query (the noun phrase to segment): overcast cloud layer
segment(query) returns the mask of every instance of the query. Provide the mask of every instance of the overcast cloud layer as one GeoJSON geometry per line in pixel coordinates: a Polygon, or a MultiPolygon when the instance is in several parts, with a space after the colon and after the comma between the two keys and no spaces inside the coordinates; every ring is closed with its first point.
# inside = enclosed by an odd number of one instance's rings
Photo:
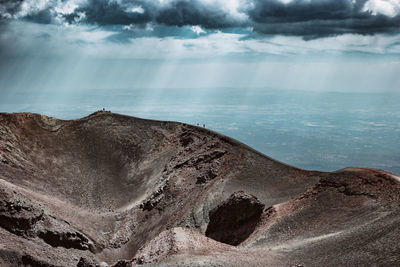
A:
{"type": "Polygon", "coordinates": [[[267,87],[306,90],[371,92],[382,91],[398,91],[400,82],[398,74],[400,63],[400,0],[129,0],[0,0],[0,92],[29,89],[36,92],[58,89],[62,90],[96,88],[206,88],[225,87],[258,88],[267,87]]]}
{"type": "Polygon", "coordinates": [[[361,34],[392,33],[399,31],[400,21],[400,0],[156,0],[152,1],[146,0],[1,0],[0,5],[0,13],[3,20],[24,20],[46,24],[83,24],[107,26],[120,25],[130,28],[140,28],[150,30],[158,26],[196,26],[206,30],[220,30],[232,28],[250,28],[257,33],[301,36],[307,39],[350,33],[361,34]]]}

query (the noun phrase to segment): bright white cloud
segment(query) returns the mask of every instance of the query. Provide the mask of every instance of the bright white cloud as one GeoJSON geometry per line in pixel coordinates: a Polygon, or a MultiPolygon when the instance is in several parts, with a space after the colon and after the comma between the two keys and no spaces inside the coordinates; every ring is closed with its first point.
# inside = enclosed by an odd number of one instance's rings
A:
{"type": "Polygon", "coordinates": [[[198,35],[205,33],[206,33],[201,27],[196,25],[197,26],[193,26],[192,25],[191,30],[198,35]]]}
{"type": "Polygon", "coordinates": [[[66,15],[68,14],[72,14],[79,6],[81,4],[85,1],[81,0],[72,0],[64,1],[58,0],[56,5],[55,5],[54,9],[57,13],[66,15]]]}
{"type": "Polygon", "coordinates": [[[374,15],[378,14],[382,14],[386,16],[393,17],[394,17],[399,14],[400,10],[400,0],[369,0],[365,3],[363,11],[371,11],[374,15]]]}
{"type": "MultiPolygon", "coordinates": [[[[66,15],[73,14],[78,7],[88,0],[65,0],[67,1],[61,0],[26,0],[21,3],[20,9],[14,16],[14,18],[21,18],[29,15],[33,15],[38,13],[46,9],[52,14],[53,22],[60,24],[66,24],[64,17],[66,15]]],[[[81,12],[78,12],[74,22],[79,22],[85,18],[85,14],[81,12]]]]}
{"type": "Polygon", "coordinates": [[[142,14],[146,11],[142,8],[144,7],[138,6],[133,6],[135,7],[131,7],[126,10],[126,11],[130,13],[135,13],[142,14]]]}
{"type": "MultiPolygon", "coordinates": [[[[285,4],[288,4],[292,2],[294,0],[278,0],[281,2],[285,4]]],[[[355,0],[353,0],[353,1],[354,1],[355,0]]]]}
{"type": "Polygon", "coordinates": [[[211,5],[222,10],[227,14],[233,18],[241,20],[245,20],[249,17],[243,11],[249,6],[251,1],[245,0],[201,0],[199,1],[207,5],[211,5]]]}
{"type": "Polygon", "coordinates": [[[25,0],[27,1],[23,1],[20,7],[20,10],[16,15],[17,18],[26,16],[33,13],[36,13],[44,9],[48,6],[49,2],[48,0],[25,0]]]}

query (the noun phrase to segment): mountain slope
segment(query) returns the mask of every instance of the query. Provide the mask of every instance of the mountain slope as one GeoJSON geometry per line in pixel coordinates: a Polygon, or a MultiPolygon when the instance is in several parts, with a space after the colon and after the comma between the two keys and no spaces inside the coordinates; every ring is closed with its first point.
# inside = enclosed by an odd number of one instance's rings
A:
{"type": "Polygon", "coordinates": [[[383,171],[368,169],[349,168],[331,173],[301,170],[273,160],[232,139],[205,129],[180,123],[145,120],[102,111],[77,120],[65,121],[31,113],[0,114],[0,263],[12,266],[18,265],[67,266],[113,263],[123,259],[119,264],[194,265],[235,265],[246,263],[251,266],[308,264],[315,265],[386,263],[399,262],[399,246],[396,241],[400,234],[396,226],[400,220],[399,207],[400,178],[383,171]],[[223,235],[225,244],[209,239],[223,235]],[[240,233],[240,237],[230,238],[231,233],[240,233]],[[186,241],[195,239],[197,246],[186,241]],[[224,222],[228,227],[217,227],[224,222]],[[225,214],[234,214],[227,220],[225,214]]]}

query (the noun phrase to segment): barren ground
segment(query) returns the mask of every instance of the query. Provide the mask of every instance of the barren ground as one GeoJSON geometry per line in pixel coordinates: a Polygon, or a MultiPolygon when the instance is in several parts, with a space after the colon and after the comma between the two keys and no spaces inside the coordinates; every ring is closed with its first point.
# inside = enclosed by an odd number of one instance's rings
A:
{"type": "Polygon", "coordinates": [[[97,112],[82,119],[66,121],[29,113],[9,114],[0,112],[0,266],[198,266],[400,266],[400,178],[384,171],[351,167],[330,173],[301,170],[276,161],[234,140],[205,129],[180,123],[145,120],[106,112],[97,112]]]}

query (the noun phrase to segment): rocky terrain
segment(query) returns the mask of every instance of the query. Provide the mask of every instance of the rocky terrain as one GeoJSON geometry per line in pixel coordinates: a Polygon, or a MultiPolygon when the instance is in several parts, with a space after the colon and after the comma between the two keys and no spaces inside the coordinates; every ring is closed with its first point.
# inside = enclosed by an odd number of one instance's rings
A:
{"type": "Polygon", "coordinates": [[[81,119],[68,121],[27,113],[9,114],[0,112],[0,266],[252,266],[400,266],[400,178],[384,171],[351,167],[329,173],[301,170],[276,161],[234,140],[206,129],[180,123],[145,120],[101,111],[81,119]]]}

